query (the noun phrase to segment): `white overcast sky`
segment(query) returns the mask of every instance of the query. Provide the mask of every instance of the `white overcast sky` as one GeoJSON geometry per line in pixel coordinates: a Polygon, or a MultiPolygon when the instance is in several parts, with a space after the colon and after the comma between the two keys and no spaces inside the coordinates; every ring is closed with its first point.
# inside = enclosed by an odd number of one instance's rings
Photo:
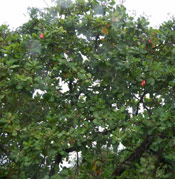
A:
{"type": "MultiPolygon", "coordinates": [[[[167,20],[167,18],[173,15],[175,15],[175,0],[126,0],[124,4],[129,12],[131,13],[135,12],[137,16],[145,14],[149,19],[150,23],[151,21],[151,26],[155,27],[159,26],[162,22],[167,20]]],[[[30,7],[37,7],[41,8],[46,7],[51,4],[51,0],[0,0],[0,25],[6,23],[4,24],[9,24],[10,28],[15,28],[21,25],[25,22],[27,21],[27,8],[30,7]]]]}

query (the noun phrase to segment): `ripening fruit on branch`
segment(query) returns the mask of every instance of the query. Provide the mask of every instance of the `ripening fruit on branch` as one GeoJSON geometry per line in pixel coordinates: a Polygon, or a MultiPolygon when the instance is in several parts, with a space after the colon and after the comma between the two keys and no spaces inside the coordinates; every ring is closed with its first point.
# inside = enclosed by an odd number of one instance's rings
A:
{"type": "Polygon", "coordinates": [[[148,41],[149,45],[151,42],[150,38],[148,41]]]}
{"type": "Polygon", "coordinates": [[[141,83],[141,86],[143,86],[147,83],[146,82],[144,79],[141,83]]]}
{"type": "Polygon", "coordinates": [[[43,39],[44,38],[44,34],[42,32],[40,35],[40,39],[43,39]]]}

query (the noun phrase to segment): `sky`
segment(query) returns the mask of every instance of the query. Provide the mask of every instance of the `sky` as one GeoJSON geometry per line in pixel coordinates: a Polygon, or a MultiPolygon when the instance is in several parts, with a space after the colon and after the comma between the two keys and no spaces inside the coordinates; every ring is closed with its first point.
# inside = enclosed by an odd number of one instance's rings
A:
{"type": "Polygon", "coordinates": [[[165,21],[166,21],[171,18],[169,17],[175,16],[175,0],[126,0],[124,4],[130,13],[131,13],[134,11],[135,11],[137,16],[142,15],[146,15],[148,18],[150,22],[150,25],[154,27],[158,27],[159,25],[165,21]]]}
{"type": "Polygon", "coordinates": [[[29,18],[27,11],[28,7],[34,7],[41,8],[41,9],[49,6],[52,4],[51,1],[52,0],[0,0],[0,25],[2,24],[6,24],[8,25],[13,29],[18,27],[27,21],[29,18]]]}
{"type": "MultiPolygon", "coordinates": [[[[165,21],[169,18],[174,15],[175,17],[175,0],[125,0],[124,5],[125,5],[127,9],[129,14],[136,14],[136,16],[144,15],[144,16],[148,17],[151,26],[156,27],[158,27],[161,23],[165,21]]],[[[27,9],[29,7],[34,7],[43,8],[51,5],[52,0],[0,0],[0,25],[3,24],[7,24],[12,29],[14,29],[19,26],[28,21],[27,9]]]]}

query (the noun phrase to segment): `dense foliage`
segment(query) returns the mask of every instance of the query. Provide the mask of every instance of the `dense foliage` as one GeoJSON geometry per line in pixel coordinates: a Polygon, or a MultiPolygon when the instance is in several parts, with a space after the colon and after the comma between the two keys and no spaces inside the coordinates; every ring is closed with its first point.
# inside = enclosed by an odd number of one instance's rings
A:
{"type": "Polygon", "coordinates": [[[136,20],[128,15],[123,5],[116,5],[114,0],[99,1],[95,0],[77,0],[75,4],[70,1],[58,1],[54,7],[40,11],[36,9],[30,9],[30,20],[25,24],[14,31],[9,30],[5,25],[0,25],[0,178],[25,179],[29,178],[33,179],[86,178],[98,178],[102,179],[119,178],[138,179],[161,178],[174,178],[175,170],[175,78],[175,21],[171,20],[161,25],[159,29],[151,28],[145,18],[141,17],[136,20]],[[64,160],[68,160],[72,151],[77,158],[71,168],[61,167],[64,160]]]}

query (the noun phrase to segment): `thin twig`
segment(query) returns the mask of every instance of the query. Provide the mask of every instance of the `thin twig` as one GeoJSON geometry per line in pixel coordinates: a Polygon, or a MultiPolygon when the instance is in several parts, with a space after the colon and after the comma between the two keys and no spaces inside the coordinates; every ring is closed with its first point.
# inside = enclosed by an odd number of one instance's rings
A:
{"type": "Polygon", "coordinates": [[[143,99],[144,97],[147,93],[148,92],[144,92],[142,96],[141,96],[139,101],[138,101],[136,110],[135,115],[136,117],[138,115],[139,107],[140,103],[143,103],[143,99]]]}
{"type": "Polygon", "coordinates": [[[77,158],[76,169],[74,179],[78,178],[79,168],[79,160],[78,151],[76,152],[77,154],[77,158]]]}
{"type": "Polygon", "coordinates": [[[148,111],[151,116],[152,114],[151,110],[147,108],[145,104],[143,102],[143,107],[148,111]]]}

